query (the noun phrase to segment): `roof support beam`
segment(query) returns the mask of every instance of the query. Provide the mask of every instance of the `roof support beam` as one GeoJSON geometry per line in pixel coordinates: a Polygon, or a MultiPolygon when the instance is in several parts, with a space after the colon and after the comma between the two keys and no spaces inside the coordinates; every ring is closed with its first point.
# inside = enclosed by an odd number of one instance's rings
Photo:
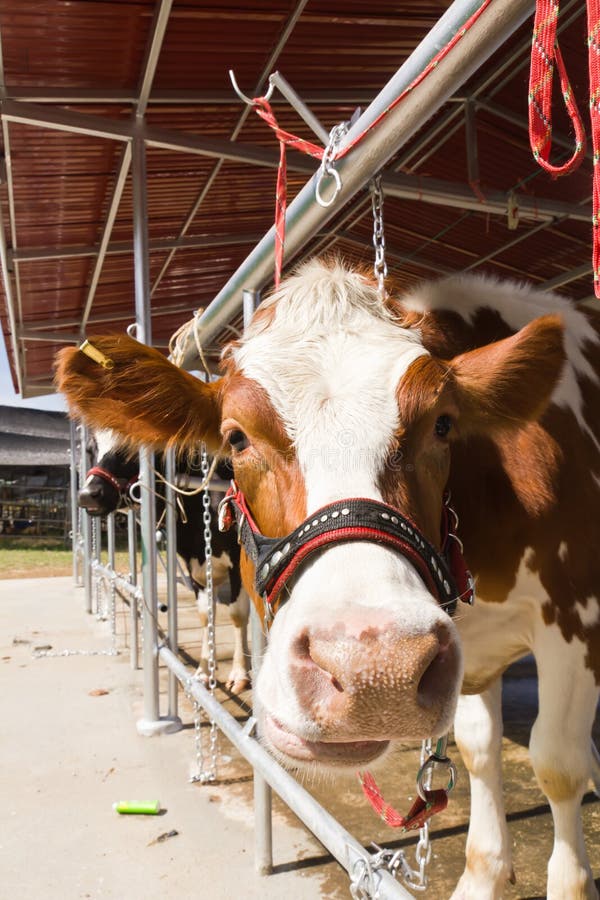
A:
{"type": "MultiPolygon", "coordinates": [[[[190,250],[249,244],[255,244],[263,235],[258,232],[221,235],[201,235],[193,237],[177,239],[155,239],[149,241],[149,254],[168,251],[173,249],[182,250],[190,250]]],[[[62,247],[47,247],[31,248],[7,252],[9,260],[20,263],[47,260],[77,258],[96,256],[99,251],[99,245],[74,245],[62,247]]],[[[133,252],[133,241],[116,241],[109,242],[106,248],[106,255],[130,254],[133,252]]]]}
{"type": "Polygon", "coordinates": [[[17,332],[18,339],[21,341],[36,341],[56,343],[72,343],[77,344],[81,342],[81,337],[79,333],[73,333],[58,331],[53,332],[33,330],[21,327],[17,332]]]}
{"type": "Polygon", "coordinates": [[[5,121],[37,126],[112,140],[130,140],[132,136],[132,127],[130,123],[91,114],[56,108],[51,108],[22,101],[4,100],[2,104],[2,119],[5,121]]]}
{"type": "MultiPolygon", "coordinates": [[[[539,285],[540,289],[551,291],[584,277],[589,276],[593,274],[593,268],[591,263],[586,263],[576,268],[569,270],[546,281],[539,285]]],[[[598,300],[594,297],[594,308],[598,308],[598,300]]]]}
{"type": "MultiPolygon", "coordinates": [[[[96,259],[86,297],[80,327],[81,337],[85,336],[87,324],[104,264],[110,238],[130,167],[132,156],[132,146],[130,142],[122,148],[112,194],[109,204],[96,259]]],[[[142,72],[135,114],[137,119],[142,119],[145,113],[150,92],[167,26],[173,0],[160,0],[155,10],[155,15],[142,72]]]]}
{"type": "Polygon", "coordinates": [[[112,194],[108,205],[108,209],[96,255],[91,277],[88,287],[80,325],[80,333],[82,337],[85,335],[87,324],[107,252],[108,245],[131,164],[131,142],[122,148],[117,168],[117,172],[112,194]]]}
{"type": "MultiPolygon", "coordinates": [[[[124,105],[135,104],[137,99],[135,92],[118,89],[98,89],[63,87],[15,87],[6,88],[6,99],[42,104],[73,104],[124,105]]],[[[148,97],[148,105],[175,105],[179,106],[224,105],[238,107],[239,101],[232,90],[212,91],[176,89],[178,90],[152,90],[148,97]]],[[[305,102],[312,105],[346,105],[353,106],[370,103],[373,98],[373,92],[362,89],[340,89],[324,90],[309,88],[302,95],[305,102]]],[[[284,97],[274,94],[270,101],[271,105],[282,105],[287,102],[284,97]]]]}
{"type": "MultiPolygon", "coordinates": [[[[307,4],[308,0],[298,0],[287,19],[255,85],[253,95],[257,97],[260,93],[307,4]]],[[[206,178],[181,227],[178,236],[180,238],[184,237],[191,225],[217,177],[223,164],[223,157],[213,165],[211,171],[206,178]]],[[[236,141],[251,111],[251,107],[247,106],[242,108],[235,125],[230,135],[230,141],[236,141]]],[[[154,280],[151,290],[151,295],[155,293],[168,269],[175,254],[175,248],[168,255],[154,280]]],[[[314,168],[306,170],[312,172],[314,168]]]]}
{"type": "MultiPolygon", "coordinates": [[[[479,108],[487,112],[496,117],[515,125],[523,130],[527,136],[525,140],[529,141],[528,134],[529,124],[527,118],[503,107],[495,103],[479,99],[476,101],[471,101],[479,108]]],[[[553,129],[552,136],[553,144],[572,151],[574,145],[573,140],[563,135],[556,133],[553,129]]],[[[593,152],[588,148],[585,155],[586,159],[593,160],[593,152]]]]}
{"type": "MultiPolygon", "coordinates": [[[[6,122],[14,122],[111,140],[132,141],[134,133],[134,123],[130,121],[123,122],[90,114],[32,104],[27,102],[7,100],[2,103],[2,119],[6,122]]],[[[189,153],[246,164],[276,169],[279,161],[278,151],[249,144],[210,138],[144,125],[141,134],[147,145],[155,148],[189,153]]],[[[298,153],[290,152],[288,162],[288,169],[312,174],[317,167],[317,163],[298,153]]]]}
{"type": "MultiPolygon", "coordinates": [[[[437,179],[402,175],[387,175],[381,180],[385,195],[404,199],[489,213],[506,214],[508,209],[508,195],[495,191],[486,191],[480,200],[469,186],[437,179]]],[[[578,221],[589,223],[592,212],[590,205],[573,204],[538,198],[531,198],[521,193],[518,197],[519,217],[539,221],[551,221],[559,217],[571,218],[578,221]]]]}

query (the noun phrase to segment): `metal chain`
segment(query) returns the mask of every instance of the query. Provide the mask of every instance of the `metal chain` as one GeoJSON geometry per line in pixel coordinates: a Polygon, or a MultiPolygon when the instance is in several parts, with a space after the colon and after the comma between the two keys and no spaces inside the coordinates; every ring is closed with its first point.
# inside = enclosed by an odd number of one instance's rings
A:
{"type": "Polygon", "coordinates": [[[373,220],[373,244],[375,251],[374,273],[378,284],[378,291],[382,300],[386,299],[385,279],[388,273],[387,263],[385,257],[385,243],[383,209],[384,205],[384,196],[381,184],[381,175],[379,175],[371,181],[372,206],[373,220]]]}
{"type": "MultiPolygon", "coordinates": [[[[426,867],[429,863],[432,855],[432,849],[430,841],[429,826],[429,821],[426,821],[419,831],[419,839],[415,851],[415,856],[418,867],[418,873],[412,873],[415,877],[406,883],[414,889],[422,891],[426,890],[428,882],[428,878],[426,872],[426,867]]],[[[432,738],[422,741],[420,760],[420,764],[422,768],[426,761],[431,757],[432,749],[432,738]]],[[[428,792],[431,788],[432,779],[433,773],[433,767],[429,767],[426,771],[423,777],[423,788],[428,792]]]]}
{"type": "Polygon", "coordinates": [[[115,572],[110,579],[110,587],[107,588],[106,581],[96,570],[94,566],[95,559],[92,563],[92,572],[96,585],[97,597],[101,590],[104,595],[109,589],[111,598],[110,607],[110,617],[111,645],[109,649],[95,650],[74,649],[54,650],[32,650],[32,656],[37,659],[44,658],[53,658],[75,656],[116,656],[121,654],[117,646],[116,609],[116,587],[115,572]],[[102,581],[102,588],[99,586],[102,581]]]}
{"type": "MultiPolygon", "coordinates": [[[[351,872],[350,894],[355,900],[373,900],[378,897],[378,889],[377,872],[384,869],[389,871],[395,878],[400,879],[412,890],[422,892],[426,890],[428,885],[427,867],[432,857],[432,849],[429,830],[429,822],[425,822],[419,831],[419,839],[415,849],[415,856],[418,868],[414,869],[409,863],[402,849],[394,850],[382,848],[373,842],[376,853],[369,859],[362,857],[357,860],[351,872]]],[[[433,765],[424,765],[434,759],[445,759],[447,736],[437,741],[435,752],[432,754],[432,738],[425,740],[421,744],[419,779],[419,792],[431,789],[433,770],[433,765]]],[[[452,785],[456,775],[451,771],[452,785]]]]}
{"type": "MultiPolygon", "coordinates": [[[[215,615],[215,603],[212,564],[211,500],[208,482],[210,469],[206,447],[203,443],[201,457],[201,471],[205,486],[202,499],[203,513],[206,585],[205,590],[207,599],[208,687],[213,696],[217,685],[216,674],[215,615]]],[[[196,760],[197,772],[191,777],[190,782],[210,783],[215,781],[217,777],[218,755],[218,730],[216,721],[211,720],[209,745],[210,761],[209,769],[205,767],[201,728],[201,721],[204,714],[196,700],[194,699],[194,717],[196,760]]]]}

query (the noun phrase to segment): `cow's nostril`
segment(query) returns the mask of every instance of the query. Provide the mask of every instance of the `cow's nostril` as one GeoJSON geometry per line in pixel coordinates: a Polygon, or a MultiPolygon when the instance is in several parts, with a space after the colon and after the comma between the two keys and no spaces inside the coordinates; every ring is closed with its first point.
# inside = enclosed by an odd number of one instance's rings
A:
{"type": "Polygon", "coordinates": [[[338,679],[334,676],[332,676],[331,679],[331,683],[332,685],[338,692],[343,693],[344,689],[342,685],[338,679]]]}
{"type": "Polygon", "coordinates": [[[296,639],[293,644],[291,649],[293,657],[302,660],[310,659],[310,642],[308,632],[304,630],[296,639]]]}
{"type": "Polygon", "coordinates": [[[438,702],[440,695],[444,694],[450,681],[455,677],[456,661],[456,655],[451,644],[449,634],[446,641],[440,640],[440,649],[423,674],[419,682],[417,693],[417,703],[423,708],[429,708],[438,702]]]}

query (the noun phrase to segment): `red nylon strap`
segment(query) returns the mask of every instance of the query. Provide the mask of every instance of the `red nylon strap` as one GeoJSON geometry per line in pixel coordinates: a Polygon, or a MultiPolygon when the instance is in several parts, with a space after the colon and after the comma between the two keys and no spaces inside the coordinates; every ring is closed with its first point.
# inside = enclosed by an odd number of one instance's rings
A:
{"type": "Polygon", "coordinates": [[[447,807],[448,801],[448,792],[444,789],[431,790],[425,791],[426,799],[424,800],[418,795],[406,816],[401,815],[397,810],[385,801],[377,784],[370,772],[358,773],[363,792],[374,810],[387,825],[393,828],[400,828],[404,831],[416,830],[422,827],[427,820],[447,807]]]}
{"type": "Polygon", "coordinates": [[[87,473],[86,480],[92,476],[96,476],[108,481],[120,494],[122,487],[118,480],[108,471],[98,466],[93,466],[87,473]]]}

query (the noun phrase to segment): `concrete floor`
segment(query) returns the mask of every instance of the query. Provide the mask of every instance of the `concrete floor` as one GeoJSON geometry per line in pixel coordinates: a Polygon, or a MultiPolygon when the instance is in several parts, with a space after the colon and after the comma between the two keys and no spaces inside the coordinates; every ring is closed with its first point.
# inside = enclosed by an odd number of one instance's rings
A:
{"type": "MultiPolygon", "coordinates": [[[[99,655],[34,659],[31,651],[40,646],[100,650],[110,648],[109,626],[83,612],[83,590],[74,587],[70,578],[0,582],[0,658],[3,705],[0,757],[4,827],[0,833],[0,896],[17,900],[38,895],[48,900],[79,898],[138,900],[203,897],[212,900],[234,897],[297,900],[349,897],[347,875],[276,797],[274,804],[274,874],[266,879],[255,874],[253,855],[252,773],[250,767],[222,737],[219,783],[209,786],[191,785],[188,778],[194,767],[193,716],[185,698],[180,707],[186,728],[174,735],[150,739],[138,736],[134,725],[142,711],[142,674],[131,670],[127,649],[127,618],[122,610],[118,616],[118,657],[99,655]],[[160,799],[162,816],[120,816],[111,809],[114,800],[160,799]],[[161,843],[155,839],[173,829],[179,833],[161,843]]],[[[551,848],[551,816],[529,768],[526,749],[529,728],[535,715],[536,685],[530,666],[521,666],[505,681],[505,790],[518,884],[507,891],[507,900],[530,900],[544,896],[546,860],[551,848]]],[[[447,810],[433,821],[434,850],[427,897],[447,900],[462,869],[468,810],[468,781],[454,747],[452,754],[459,767],[459,781],[447,810]]],[[[306,785],[358,840],[396,846],[415,843],[413,839],[400,839],[368,810],[354,778],[331,789],[331,784],[306,785]]],[[[414,782],[418,752],[407,746],[396,752],[393,766],[380,781],[387,799],[403,809],[414,782]]],[[[590,793],[584,800],[584,823],[595,874],[600,875],[600,805],[590,793]]],[[[192,597],[182,591],[180,640],[190,656],[197,656],[199,644],[192,597]]],[[[219,678],[225,680],[232,633],[221,610],[217,632],[220,659],[219,678]]],[[[231,711],[241,719],[247,714],[243,701],[228,699],[221,693],[231,711]]]]}

